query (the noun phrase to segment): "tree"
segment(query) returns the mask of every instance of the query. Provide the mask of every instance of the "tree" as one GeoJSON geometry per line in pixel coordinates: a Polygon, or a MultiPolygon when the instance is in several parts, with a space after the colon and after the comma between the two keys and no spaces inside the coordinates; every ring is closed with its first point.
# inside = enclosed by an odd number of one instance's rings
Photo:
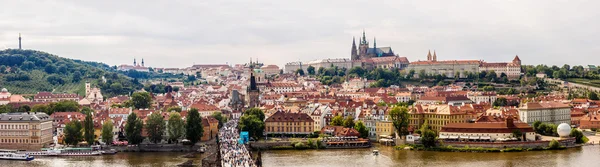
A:
{"type": "Polygon", "coordinates": [[[344,121],[343,117],[338,115],[338,116],[333,117],[331,120],[330,125],[333,126],[342,126],[344,121]]]}
{"type": "Polygon", "coordinates": [[[76,119],[74,119],[74,120],[66,124],[65,128],[64,129],[64,139],[65,144],[70,145],[77,145],[79,141],[80,141],[83,139],[82,130],[82,126],[80,122],[76,119]]]}
{"type": "Polygon", "coordinates": [[[501,106],[501,107],[509,105],[508,104],[508,102],[506,98],[502,97],[499,98],[495,100],[497,101],[494,101],[493,106],[501,106]]]}
{"type": "Polygon", "coordinates": [[[308,68],[307,66],[307,71],[309,75],[315,75],[315,68],[313,66],[309,66],[308,68]]]}
{"type": "Polygon", "coordinates": [[[294,73],[297,75],[304,76],[305,74],[303,69],[299,69],[294,73]]]}
{"type": "Polygon", "coordinates": [[[554,139],[552,139],[552,140],[549,144],[549,148],[552,149],[556,149],[560,148],[560,143],[554,139]]]}
{"type": "Polygon", "coordinates": [[[55,103],[51,103],[50,105],[52,109],[52,112],[78,112],[79,110],[79,105],[77,102],[69,100],[64,100],[66,101],[60,101],[55,103]]]}
{"type": "Polygon", "coordinates": [[[592,91],[588,94],[588,98],[591,100],[600,100],[596,92],[592,91]]]}
{"type": "Polygon", "coordinates": [[[402,106],[398,107],[394,107],[390,112],[390,116],[392,120],[393,124],[395,128],[398,132],[400,136],[404,136],[408,135],[409,115],[408,110],[405,106],[402,106]]]}
{"type": "Polygon", "coordinates": [[[257,108],[251,108],[247,110],[246,110],[244,114],[251,115],[256,115],[260,120],[264,120],[265,118],[264,112],[261,109],[257,108]]]}
{"type": "Polygon", "coordinates": [[[354,126],[354,130],[355,129],[360,133],[360,137],[365,139],[368,138],[369,134],[369,131],[362,121],[360,121],[354,126]]]}
{"type": "Polygon", "coordinates": [[[495,87],[493,86],[484,86],[483,89],[485,91],[494,91],[495,89],[495,87]]]}
{"type": "Polygon", "coordinates": [[[47,114],[50,115],[53,113],[49,106],[48,105],[40,104],[36,104],[36,106],[35,104],[31,110],[33,112],[42,112],[47,114]]]}
{"type": "Polygon", "coordinates": [[[114,83],[110,85],[110,88],[112,92],[121,92],[123,88],[122,84],[120,83],[114,83]]]}
{"type": "Polygon", "coordinates": [[[163,118],[162,115],[157,112],[153,112],[149,117],[146,123],[146,132],[147,130],[149,140],[155,143],[161,142],[165,129],[165,123],[163,118]]]}
{"type": "Polygon", "coordinates": [[[190,141],[195,144],[196,143],[200,140],[203,135],[204,131],[203,126],[201,122],[202,121],[199,114],[197,109],[196,108],[192,108],[189,112],[187,118],[185,126],[186,132],[186,138],[190,141]]]}
{"type": "Polygon", "coordinates": [[[538,121],[533,121],[535,122],[531,125],[533,125],[533,129],[537,132],[537,130],[542,123],[541,121],[537,120],[538,121]]]}
{"type": "Polygon", "coordinates": [[[151,95],[147,92],[134,92],[131,98],[134,108],[138,109],[145,108],[150,108],[152,100],[151,95]]]}
{"type": "Polygon", "coordinates": [[[85,113],[86,117],[85,116],[84,127],[84,137],[86,141],[89,145],[93,145],[94,143],[95,136],[94,135],[94,124],[92,116],[92,113],[85,113]]]}
{"type": "Polygon", "coordinates": [[[142,120],[139,119],[135,113],[131,113],[127,118],[125,129],[126,137],[129,143],[132,144],[138,144],[142,142],[143,141],[143,137],[141,135],[143,124],[142,120]]]}
{"type": "Polygon", "coordinates": [[[252,137],[258,140],[261,136],[262,137],[265,125],[264,122],[264,115],[263,111],[257,108],[252,108],[244,112],[244,114],[240,119],[239,126],[238,124],[238,129],[241,131],[248,131],[250,137],[252,137]]]}
{"type": "Polygon", "coordinates": [[[22,105],[24,106],[20,106],[18,110],[18,112],[27,112],[31,111],[31,107],[28,105],[22,105]]]}
{"type": "Polygon", "coordinates": [[[169,117],[168,124],[168,132],[169,140],[173,141],[177,141],[184,133],[184,124],[185,124],[180,115],[178,112],[172,112],[169,117]]]}
{"type": "Polygon", "coordinates": [[[92,114],[93,112],[94,111],[90,108],[86,106],[87,107],[84,107],[81,109],[81,113],[84,114],[88,114],[88,113],[92,114]]]}
{"type": "Polygon", "coordinates": [[[111,120],[109,119],[107,120],[106,120],[102,126],[102,130],[101,134],[102,140],[104,143],[108,144],[112,143],[113,139],[113,126],[114,126],[111,120]]]}
{"type": "Polygon", "coordinates": [[[319,67],[318,71],[317,71],[319,75],[323,75],[325,70],[325,68],[323,67],[319,67]]]}
{"type": "Polygon", "coordinates": [[[219,121],[218,127],[221,128],[223,125],[227,120],[228,119],[224,117],[221,112],[214,112],[211,116],[219,121]]]}
{"type": "Polygon", "coordinates": [[[426,147],[434,147],[435,145],[437,135],[436,134],[433,130],[427,129],[426,129],[420,133],[422,133],[422,136],[420,140],[422,144],[426,147]]]}
{"type": "Polygon", "coordinates": [[[351,117],[346,117],[343,122],[343,126],[347,128],[351,128],[355,126],[354,119],[351,117]]]}
{"type": "Polygon", "coordinates": [[[571,137],[575,137],[577,145],[578,144],[586,143],[588,141],[587,137],[584,136],[583,133],[575,128],[572,128],[569,136],[571,137]]]}
{"type": "Polygon", "coordinates": [[[72,76],[72,83],[76,83],[82,80],[81,79],[82,76],[80,71],[75,71],[72,76]]]}
{"type": "Polygon", "coordinates": [[[181,107],[176,106],[172,106],[172,107],[167,108],[166,112],[173,112],[174,111],[180,113],[182,111],[181,107]]]}
{"type": "Polygon", "coordinates": [[[512,131],[513,138],[514,137],[518,139],[521,140],[521,138],[523,135],[523,134],[520,130],[516,129],[512,131]]]}

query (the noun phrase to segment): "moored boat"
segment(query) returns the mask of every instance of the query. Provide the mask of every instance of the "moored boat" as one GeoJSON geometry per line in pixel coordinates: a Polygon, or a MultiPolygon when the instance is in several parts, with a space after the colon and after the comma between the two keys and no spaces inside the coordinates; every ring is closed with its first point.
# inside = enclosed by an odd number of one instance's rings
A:
{"type": "Polygon", "coordinates": [[[114,149],[109,149],[111,150],[102,150],[100,151],[102,155],[113,155],[117,153],[118,152],[114,149]]]}
{"type": "Polygon", "coordinates": [[[27,154],[22,154],[6,152],[2,152],[4,153],[0,153],[0,160],[15,160],[26,161],[30,161],[34,159],[35,158],[31,155],[27,154]]]}

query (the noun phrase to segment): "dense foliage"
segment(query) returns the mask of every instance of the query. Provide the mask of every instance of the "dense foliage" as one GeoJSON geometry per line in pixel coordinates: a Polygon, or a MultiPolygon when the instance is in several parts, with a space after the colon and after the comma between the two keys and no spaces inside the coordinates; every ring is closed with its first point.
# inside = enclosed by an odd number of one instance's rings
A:
{"type": "Polygon", "coordinates": [[[91,145],[94,144],[95,137],[94,130],[94,125],[92,113],[89,112],[84,115],[86,115],[84,123],[84,138],[87,143],[91,145]]]}
{"type": "Polygon", "coordinates": [[[569,136],[571,137],[575,137],[577,145],[578,144],[587,143],[589,139],[580,131],[574,128],[572,128],[569,136]]]}
{"type": "Polygon", "coordinates": [[[151,142],[157,143],[162,141],[162,137],[164,133],[166,127],[165,122],[162,116],[162,115],[157,112],[154,112],[149,116],[145,126],[148,136],[148,137],[151,142]]]}
{"type": "Polygon", "coordinates": [[[354,126],[354,130],[355,128],[359,133],[361,138],[365,138],[365,139],[369,137],[369,131],[362,121],[360,121],[354,126]]]}
{"type": "Polygon", "coordinates": [[[263,132],[265,127],[264,118],[265,120],[264,112],[261,110],[257,108],[252,108],[247,110],[246,110],[242,116],[241,117],[239,122],[238,129],[241,131],[248,131],[250,137],[257,139],[258,139],[263,136],[263,132]]]}
{"type": "Polygon", "coordinates": [[[333,126],[342,126],[344,121],[344,118],[342,116],[338,115],[336,116],[334,116],[330,122],[330,125],[333,126]]]}
{"type": "Polygon", "coordinates": [[[181,116],[178,112],[172,112],[169,117],[167,127],[168,125],[168,136],[170,141],[174,141],[177,142],[179,138],[181,138],[184,134],[184,128],[185,124],[181,116]]]}
{"type": "Polygon", "coordinates": [[[143,123],[141,119],[137,117],[136,113],[132,113],[127,117],[125,129],[126,137],[128,141],[128,143],[136,145],[142,142],[144,138],[141,134],[142,133],[143,123]]]}
{"type": "Polygon", "coordinates": [[[141,84],[137,83],[125,76],[117,73],[116,69],[102,63],[82,61],[59,57],[51,54],[39,51],[29,50],[8,49],[6,50],[0,50],[0,77],[0,87],[4,87],[15,94],[32,94],[43,91],[53,91],[59,93],[76,93],[84,96],[85,91],[84,82],[89,82],[101,88],[103,95],[109,97],[117,95],[127,94],[141,88],[141,84]],[[118,83],[123,86],[119,89],[112,89],[110,86],[114,83],[118,83]]]}
{"type": "Polygon", "coordinates": [[[136,92],[132,94],[131,101],[133,105],[133,107],[137,109],[150,108],[152,102],[152,98],[149,92],[136,92]]]}
{"type": "Polygon", "coordinates": [[[82,127],[81,123],[76,119],[74,119],[74,120],[66,124],[64,130],[64,136],[63,140],[65,144],[70,145],[77,145],[79,141],[83,140],[82,127]]]}
{"type": "Polygon", "coordinates": [[[190,142],[195,144],[196,142],[200,141],[200,140],[203,135],[204,131],[203,126],[201,122],[202,120],[198,111],[196,108],[192,108],[189,112],[187,118],[185,126],[186,132],[186,137],[190,142]]]}
{"type": "Polygon", "coordinates": [[[109,120],[106,120],[102,126],[101,137],[103,142],[107,144],[111,144],[113,140],[113,126],[112,120],[108,119],[109,120]]]}
{"type": "Polygon", "coordinates": [[[409,134],[408,129],[409,121],[409,117],[408,108],[405,106],[400,106],[398,107],[394,107],[390,112],[390,116],[392,120],[393,124],[399,135],[404,136],[405,136],[409,134]]]}

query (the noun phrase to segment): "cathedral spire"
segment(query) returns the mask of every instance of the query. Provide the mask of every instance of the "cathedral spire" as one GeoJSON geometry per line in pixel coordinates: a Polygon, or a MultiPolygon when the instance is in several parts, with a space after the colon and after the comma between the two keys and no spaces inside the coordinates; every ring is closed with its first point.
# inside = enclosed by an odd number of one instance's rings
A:
{"type": "Polygon", "coordinates": [[[363,30],[363,34],[362,39],[360,44],[363,45],[368,45],[368,43],[366,39],[366,34],[364,28],[363,30]]]}
{"type": "Polygon", "coordinates": [[[137,66],[136,59],[134,58],[133,66],[137,66]]]}
{"type": "Polygon", "coordinates": [[[376,38],[374,36],[374,48],[376,49],[377,48],[376,45],[376,38]]]}
{"type": "Polygon", "coordinates": [[[355,60],[358,59],[357,56],[358,55],[357,48],[355,42],[355,38],[354,36],[352,41],[351,56],[351,60],[355,60]]]}
{"type": "Polygon", "coordinates": [[[437,61],[437,57],[436,52],[434,49],[433,60],[433,61],[437,61]]]}
{"type": "Polygon", "coordinates": [[[144,59],[142,57],[141,66],[144,67],[144,59]]]}

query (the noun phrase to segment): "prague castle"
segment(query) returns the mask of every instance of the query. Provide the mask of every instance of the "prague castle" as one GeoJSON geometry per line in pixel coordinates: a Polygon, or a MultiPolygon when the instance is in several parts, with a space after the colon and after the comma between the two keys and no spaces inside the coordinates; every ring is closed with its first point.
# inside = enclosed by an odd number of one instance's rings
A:
{"type": "Polygon", "coordinates": [[[377,48],[376,43],[376,39],[374,38],[373,44],[373,48],[369,48],[369,43],[366,39],[366,35],[364,31],[363,30],[363,35],[360,41],[358,48],[357,48],[354,37],[353,39],[351,51],[351,60],[364,60],[369,58],[380,57],[391,57],[396,56],[391,48],[392,47],[383,47],[377,48]]]}

